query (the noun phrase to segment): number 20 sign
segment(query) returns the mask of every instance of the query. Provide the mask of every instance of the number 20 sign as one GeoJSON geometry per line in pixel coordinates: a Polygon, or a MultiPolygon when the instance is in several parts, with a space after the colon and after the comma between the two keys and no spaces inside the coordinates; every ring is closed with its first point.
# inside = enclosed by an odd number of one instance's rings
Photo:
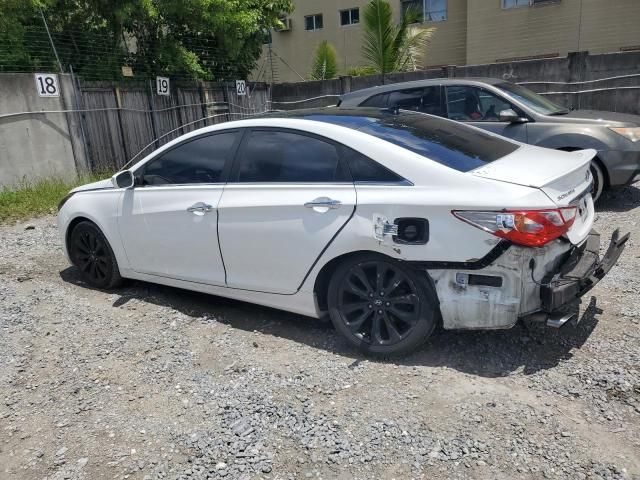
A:
{"type": "Polygon", "coordinates": [[[58,77],[56,74],[52,74],[36,73],[35,76],[36,86],[38,93],[40,97],[58,97],[60,94],[58,81],[58,77]]]}

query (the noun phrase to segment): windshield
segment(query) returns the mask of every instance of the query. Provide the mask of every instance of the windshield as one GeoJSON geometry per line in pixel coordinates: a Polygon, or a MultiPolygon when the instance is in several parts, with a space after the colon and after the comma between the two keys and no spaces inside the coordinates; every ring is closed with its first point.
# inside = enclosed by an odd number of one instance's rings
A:
{"type": "Polygon", "coordinates": [[[304,115],[298,115],[306,119],[337,124],[367,133],[404,148],[443,165],[462,172],[467,172],[508,155],[518,149],[519,145],[501,137],[491,135],[481,130],[469,127],[464,124],[447,120],[432,115],[403,113],[398,115],[390,114],[382,114],[378,111],[371,109],[375,116],[363,114],[357,115],[340,113],[340,109],[327,113],[304,115]]]}
{"type": "Polygon", "coordinates": [[[536,112],[543,115],[556,115],[569,113],[567,109],[526,88],[516,84],[506,82],[495,85],[499,89],[503,90],[510,95],[536,112]]]}

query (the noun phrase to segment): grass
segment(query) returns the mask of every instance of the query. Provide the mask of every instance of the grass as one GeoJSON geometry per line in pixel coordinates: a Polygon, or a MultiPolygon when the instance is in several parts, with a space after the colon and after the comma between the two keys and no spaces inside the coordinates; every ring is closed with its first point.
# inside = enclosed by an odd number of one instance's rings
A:
{"type": "Polygon", "coordinates": [[[67,195],[70,190],[80,185],[108,178],[111,174],[96,174],[80,177],[74,180],[64,180],[60,178],[45,179],[33,182],[22,182],[12,187],[5,187],[0,190],[0,224],[6,224],[38,216],[55,213],[59,202],[67,195]]]}

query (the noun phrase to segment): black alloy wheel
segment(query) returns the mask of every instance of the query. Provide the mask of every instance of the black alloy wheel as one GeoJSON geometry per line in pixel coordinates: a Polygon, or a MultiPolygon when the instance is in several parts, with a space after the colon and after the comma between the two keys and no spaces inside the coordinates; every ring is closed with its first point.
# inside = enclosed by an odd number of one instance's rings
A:
{"type": "Polygon", "coordinates": [[[72,262],[77,266],[84,281],[94,287],[104,289],[112,288],[121,283],[121,279],[115,257],[108,242],[98,227],[87,221],[83,221],[76,226],[71,233],[68,246],[72,262]]]}
{"type": "Polygon", "coordinates": [[[368,353],[387,355],[393,355],[407,352],[422,344],[432,332],[435,325],[435,315],[438,310],[435,292],[426,272],[419,272],[381,255],[369,254],[339,267],[332,279],[329,289],[329,304],[332,321],[338,330],[345,335],[350,342],[368,353]]]}

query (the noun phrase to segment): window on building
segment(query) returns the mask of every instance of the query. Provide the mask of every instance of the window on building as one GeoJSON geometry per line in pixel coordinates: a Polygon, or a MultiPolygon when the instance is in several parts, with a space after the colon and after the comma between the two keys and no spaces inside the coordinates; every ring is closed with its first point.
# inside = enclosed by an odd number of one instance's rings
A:
{"type": "Polygon", "coordinates": [[[505,9],[515,8],[529,6],[544,4],[549,3],[557,3],[561,0],[502,0],[502,8],[505,9]]]}
{"type": "Polygon", "coordinates": [[[519,7],[528,6],[530,5],[530,0],[502,0],[502,5],[503,9],[515,8],[519,7]]]}
{"type": "Polygon", "coordinates": [[[310,30],[308,31],[323,29],[323,14],[316,14],[314,15],[305,16],[305,30],[310,30]]]}
{"type": "Polygon", "coordinates": [[[340,11],[340,22],[342,26],[346,25],[350,25],[359,23],[359,8],[353,8],[349,9],[340,11]]]}
{"type": "Polygon", "coordinates": [[[419,21],[426,21],[435,22],[447,20],[447,0],[402,0],[402,9],[403,13],[409,9],[413,9],[419,13],[419,21]]]}

